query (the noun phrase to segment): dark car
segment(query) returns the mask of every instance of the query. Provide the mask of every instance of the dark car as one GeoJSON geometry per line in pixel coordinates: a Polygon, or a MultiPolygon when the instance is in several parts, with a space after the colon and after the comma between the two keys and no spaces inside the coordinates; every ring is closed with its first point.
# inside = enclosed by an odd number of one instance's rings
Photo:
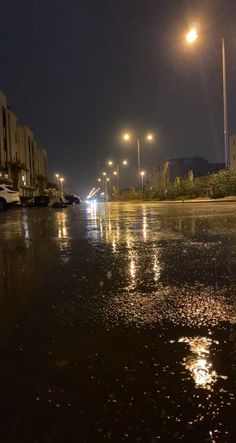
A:
{"type": "Polygon", "coordinates": [[[49,205],[50,197],[48,196],[38,196],[34,197],[34,202],[35,206],[48,207],[49,205]]]}
{"type": "Polygon", "coordinates": [[[65,195],[65,198],[67,202],[67,204],[72,205],[76,205],[80,204],[80,198],[74,195],[65,195]]]}
{"type": "Polygon", "coordinates": [[[20,196],[21,206],[24,207],[33,207],[34,205],[34,201],[33,197],[20,196]]]}

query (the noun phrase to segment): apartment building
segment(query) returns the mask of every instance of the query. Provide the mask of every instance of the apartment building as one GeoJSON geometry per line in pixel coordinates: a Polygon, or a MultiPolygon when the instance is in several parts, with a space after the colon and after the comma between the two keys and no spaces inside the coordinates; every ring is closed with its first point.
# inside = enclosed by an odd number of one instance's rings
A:
{"type": "Polygon", "coordinates": [[[11,183],[15,189],[18,189],[21,195],[32,196],[44,192],[47,182],[48,173],[47,162],[47,154],[46,150],[40,147],[35,139],[31,129],[27,126],[17,124],[17,118],[14,112],[7,104],[7,100],[4,94],[0,90],[0,181],[11,183]]]}

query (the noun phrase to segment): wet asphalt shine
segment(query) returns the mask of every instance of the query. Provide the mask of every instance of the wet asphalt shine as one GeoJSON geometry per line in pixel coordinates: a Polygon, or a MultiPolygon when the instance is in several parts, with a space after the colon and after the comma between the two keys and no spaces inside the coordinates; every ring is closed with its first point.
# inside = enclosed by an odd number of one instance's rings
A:
{"type": "Polygon", "coordinates": [[[141,203],[101,203],[61,209],[29,208],[0,212],[0,443],[64,443],[127,442],[131,443],[184,442],[236,442],[236,205],[228,203],[193,204],[141,203]]]}

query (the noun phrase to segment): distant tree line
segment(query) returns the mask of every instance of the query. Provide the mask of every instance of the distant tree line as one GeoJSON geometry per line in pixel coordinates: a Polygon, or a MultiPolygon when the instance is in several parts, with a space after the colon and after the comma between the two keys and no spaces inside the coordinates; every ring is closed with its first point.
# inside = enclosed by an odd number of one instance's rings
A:
{"type": "Polygon", "coordinates": [[[136,191],[133,189],[128,190],[125,192],[121,192],[120,198],[124,200],[130,200],[141,199],[143,198],[149,200],[178,200],[199,198],[203,197],[216,198],[221,198],[229,196],[236,196],[236,170],[221,170],[219,172],[205,176],[193,178],[191,176],[184,178],[177,177],[175,181],[167,183],[165,186],[161,186],[156,190],[149,190],[147,183],[144,190],[144,196],[140,191],[136,191]]]}
{"type": "Polygon", "coordinates": [[[205,176],[193,178],[178,178],[173,182],[169,182],[165,187],[161,187],[156,191],[150,193],[150,197],[155,199],[162,200],[194,199],[195,198],[205,197],[214,198],[222,198],[228,196],[236,196],[236,170],[221,170],[219,172],[205,176]]]}

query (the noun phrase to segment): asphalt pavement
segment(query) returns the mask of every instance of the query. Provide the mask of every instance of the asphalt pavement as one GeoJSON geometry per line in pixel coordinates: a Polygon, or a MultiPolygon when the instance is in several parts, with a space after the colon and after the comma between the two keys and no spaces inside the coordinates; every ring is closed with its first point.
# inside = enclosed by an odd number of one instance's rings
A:
{"type": "Polygon", "coordinates": [[[236,442],[235,402],[236,388],[236,203],[202,203],[204,204],[118,203],[84,204],[63,209],[34,208],[9,210],[0,214],[0,441],[6,443],[74,443],[127,442],[131,443],[184,442],[236,442]]]}

